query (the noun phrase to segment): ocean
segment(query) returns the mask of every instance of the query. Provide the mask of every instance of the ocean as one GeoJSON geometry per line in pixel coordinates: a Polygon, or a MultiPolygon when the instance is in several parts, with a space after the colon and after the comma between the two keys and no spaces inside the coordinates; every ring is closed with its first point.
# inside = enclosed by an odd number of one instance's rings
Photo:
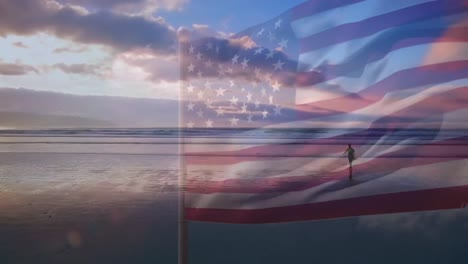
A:
{"type": "MultiPolygon", "coordinates": [[[[317,140],[333,136],[333,140],[319,141],[332,149],[345,150],[347,143],[357,147],[374,146],[375,150],[361,153],[360,159],[372,159],[394,145],[424,146],[435,141],[444,141],[427,152],[399,152],[398,156],[386,155],[384,159],[464,158],[468,151],[467,131],[453,130],[409,129],[401,130],[375,129],[371,130],[309,129],[200,129],[180,130],[172,128],[149,129],[90,129],[0,130],[0,263],[177,263],[178,250],[180,153],[181,144],[197,149],[231,149],[268,144],[297,145],[317,144],[317,140]],[[447,153],[447,148],[453,149],[453,153],[447,153]]],[[[466,263],[468,259],[468,209],[460,209],[354,217],[316,221],[263,224],[232,224],[193,222],[188,223],[188,263],[466,263]]],[[[223,171],[188,171],[208,177],[223,177],[223,171]]],[[[321,159],[335,158],[333,155],[316,153],[302,158],[321,159]]],[[[257,154],[277,157],[292,157],[289,152],[257,154]]],[[[244,177],[262,177],[261,173],[254,170],[244,177]]],[[[205,159],[218,159],[208,155],[205,159]]]]}

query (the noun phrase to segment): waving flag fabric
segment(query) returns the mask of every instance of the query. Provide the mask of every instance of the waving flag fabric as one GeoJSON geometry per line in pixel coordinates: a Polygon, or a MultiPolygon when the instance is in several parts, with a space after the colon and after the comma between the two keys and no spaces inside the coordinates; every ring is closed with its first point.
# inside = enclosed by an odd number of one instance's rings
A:
{"type": "Polygon", "coordinates": [[[238,223],[262,223],[296,221],[388,213],[457,208],[464,207],[468,199],[468,137],[467,133],[468,95],[468,3],[463,0],[430,1],[426,0],[365,1],[353,0],[329,1],[307,1],[269,21],[252,27],[232,36],[194,36],[189,40],[181,42],[182,99],[181,108],[184,177],[184,211],[186,220],[238,223]],[[348,180],[348,161],[341,156],[347,144],[353,144],[359,157],[354,164],[355,180],[348,180]]]}

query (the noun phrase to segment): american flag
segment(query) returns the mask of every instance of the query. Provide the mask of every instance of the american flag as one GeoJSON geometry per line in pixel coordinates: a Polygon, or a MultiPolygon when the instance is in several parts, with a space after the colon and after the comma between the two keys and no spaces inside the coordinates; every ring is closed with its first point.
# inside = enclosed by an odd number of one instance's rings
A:
{"type": "Polygon", "coordinates": [[[238,223],[261,223],[299,221],[376,214],[457,208],[465,207],[468,197],[468,138],[466,134],[468,108],[468,2],[463,0],[396,0],[392,1],[370,0],[320,0],[306,2],[268,21],[231,36],[194,36],[181,42],[181,119],[184,162],[184,215],[186,220],[238,223]],[[347,160],[340,155],[348,143],[353,144],[359,157],[353,164],[356,179],[349,181],[347,160]],[[211,138],[195,143],[184,135],[222,135],[221,142],[211,138]]]}

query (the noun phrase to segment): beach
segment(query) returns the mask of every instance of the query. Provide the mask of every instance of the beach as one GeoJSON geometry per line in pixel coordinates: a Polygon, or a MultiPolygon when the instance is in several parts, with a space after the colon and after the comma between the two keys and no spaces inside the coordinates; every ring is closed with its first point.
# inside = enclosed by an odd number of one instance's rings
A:
{"type": "MultiPolygon", "coordinates": [[[[177,137],[131,135],[122,136],[68,135],[62,132],[58,135],[4,135],[0,141],[0,251],[0,263],[176,263],[178,256],[178,223],[180,157],[177,137]]],[[[468,238],[468,209],[446,210],[344,218],[318,221],[260,224],[232,224],[197,222],[188,222],[188,235],[189,263],[298,263],[305,259],[319,263],[417,263],[465,263],[468,238]]],[[[226,176],[226,171],[204,169],[189,171],[195,177],[215,177],[222,174],[226,176]]],[[[260,175],[259,171],[253,170],[244,176],[260,175]]],[[[204,157],[206,163],[217,157],[204,157]]]]}

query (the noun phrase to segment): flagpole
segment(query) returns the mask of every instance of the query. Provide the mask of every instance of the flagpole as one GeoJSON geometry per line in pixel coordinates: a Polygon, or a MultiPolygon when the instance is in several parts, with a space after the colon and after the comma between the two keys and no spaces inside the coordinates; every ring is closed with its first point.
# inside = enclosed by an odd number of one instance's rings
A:
{"type": "Polygon", "coordinates": [[[189,38],[187,30],[183,29],[178,29],[179,59],[180,64],[179,75],[179,111],[178,126],[179,138],[178,142],[179,160],[179,166],[178,191],[179,189],[178,204],[178,264],[188,264],[188,223],[185,218],[185,177],[186,173],[184,151],[184,138],[183,129],[184,125],[183,120],[183,101],[182,91],[183,87],[182,82],[184,78],[183,73],[183,49],[189,38]]]}

